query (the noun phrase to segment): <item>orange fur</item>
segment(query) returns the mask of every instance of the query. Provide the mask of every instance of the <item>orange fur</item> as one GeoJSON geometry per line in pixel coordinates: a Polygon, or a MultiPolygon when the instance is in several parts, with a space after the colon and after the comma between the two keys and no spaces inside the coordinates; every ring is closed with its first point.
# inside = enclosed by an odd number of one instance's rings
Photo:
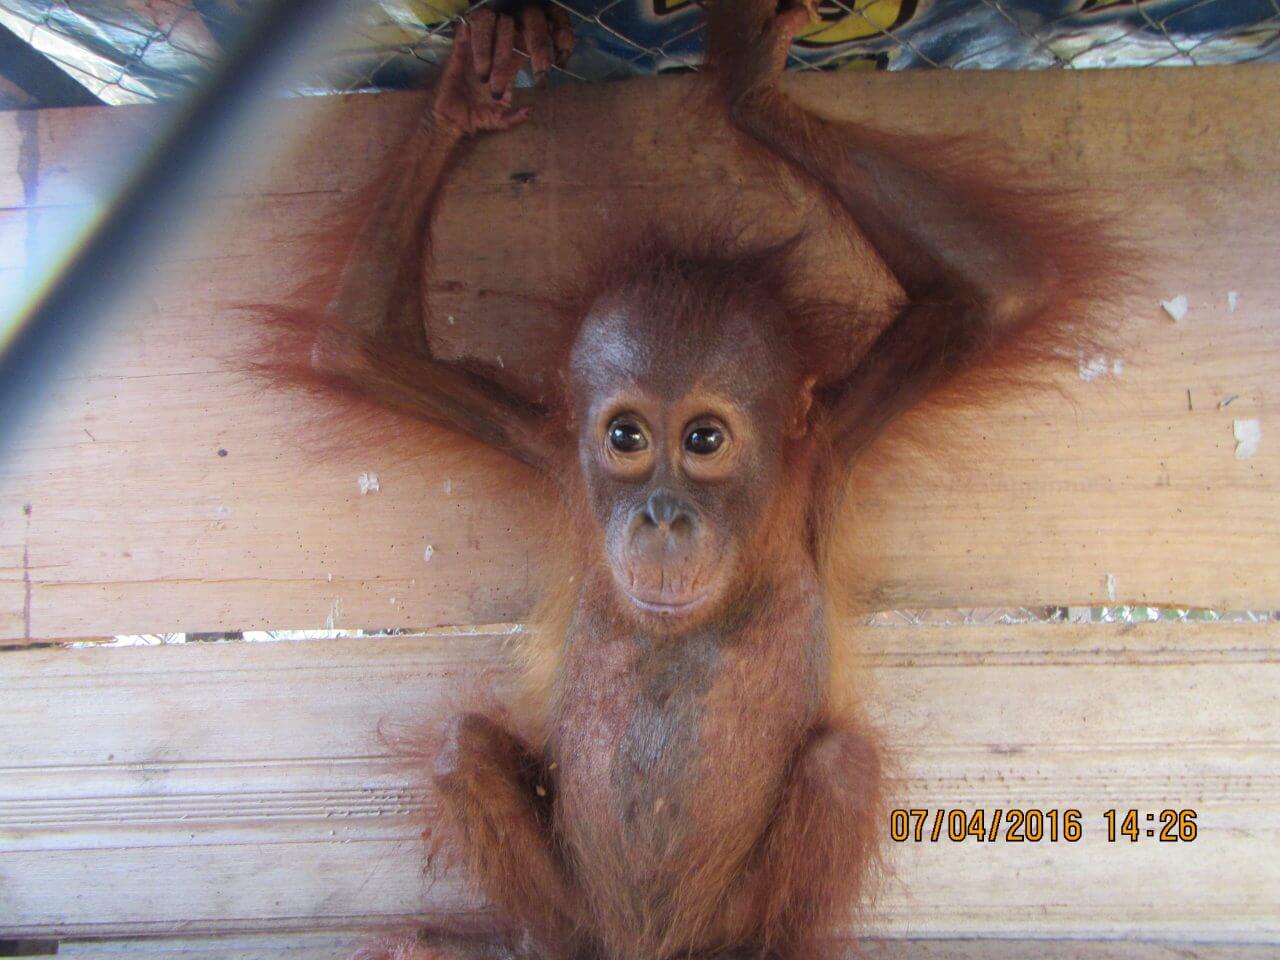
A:
{"type": "Polygon", "coordinates": [[[563,317],[563,389],[536,399],[482,367],[443,363],[430,352],[424,277],[432,205],[452,154],[446,131],[419,130],[379,186],[351,254],[326,246],[321,280],[272,316],[280,333],[264,363],[274,376],[451,429],[529,465],[555,492],[559,508],[546,511],[546,587],[535,624],[514,646],[520,681],[504,707],[472,707],[441,732],[410,740],[441,802],[432,847],[453,850],[495,912],[483,938],[441,931],[371,949],[378,960],[520,955],[547,960],[634,960],[821,957],[831,951],[855,909],[869,904],[877,872],[887,759],[858,694],[856,659],[843,635],[831,531],[849,467],[899,416],[927,401],[938,407],[987,400],[1089,347],[1101,328],[1087,306],[1113,294],[1132,262],[1101,220],[1061,194],[1011,189],[995,181],[990,160],[958,142],[922,141],[817,118],[780,95],[745,58],[761,54],[742,10],[773,17],[774,0],[716,4],[711,29],[721,95],[747,139],[821,189],[882,256],[904,292],[896,315],[868,338],[854,290],[845,302],[816,302],[796,289],[795,241],[755,247],[723,217],[690,216],[659,226],[624,217],[593,248],[581,275],[545,306],[563,317]],[[712,410],[744,438],[714,481],[694,482],[680,436],[664,437],[667,418],[690,424],[712,410]],[[661,584],[714,584],[703,613],[665,620],[627,592],[638,568],[661,584]],[[605,448],[595,420],[611,404],[648,425],[654,443],[635,462],[605,448]],[[638,529],[659,540],[655,561],[634,544],[638,529]],[[685,526],[653,516],[658,495],[685,526]]]}

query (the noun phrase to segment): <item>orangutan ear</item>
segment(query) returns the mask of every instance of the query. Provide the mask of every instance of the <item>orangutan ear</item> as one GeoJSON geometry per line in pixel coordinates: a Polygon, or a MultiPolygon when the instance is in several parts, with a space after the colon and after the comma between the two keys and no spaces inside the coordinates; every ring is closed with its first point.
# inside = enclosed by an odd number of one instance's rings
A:
{"type": "Polygon", "coordinates": [[[788,433],[793,438],[803,438],[811,429],[810,414],[814,399],[814,389],[817,378],[810,375],[803,380],[794,408],[793,414],[788,433]]]}

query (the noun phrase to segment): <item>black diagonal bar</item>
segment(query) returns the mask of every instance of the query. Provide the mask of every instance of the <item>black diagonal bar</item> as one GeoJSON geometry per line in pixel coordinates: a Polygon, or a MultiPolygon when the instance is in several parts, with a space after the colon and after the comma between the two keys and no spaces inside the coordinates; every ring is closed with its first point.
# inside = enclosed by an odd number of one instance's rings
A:
{"type": "Polygon", "coordinates": [[[0,358],[0,452],[10,440],[27,402],[38,402],[48,394],[49,380],[59,360],[71,353],[119,290],[119,280],[137,274],[149,248],[188,199],[182,192],[190,186],[222,140],[272,89],[272,85],[342,5],[341,0],[274,0],[262,9],[161,137],[144,162],[129,177],[97,226],[86,239],[76,238],[78,250],[42,298],[24,313],[10,347],[0,358]]]}
{"type": "Polygon", "coordinates": [[[47,57],[4,26],[0,25],[0,74],[31,97],[37,107],[86,106],[100,104],[101,100],[65,72],[47,57]]]}

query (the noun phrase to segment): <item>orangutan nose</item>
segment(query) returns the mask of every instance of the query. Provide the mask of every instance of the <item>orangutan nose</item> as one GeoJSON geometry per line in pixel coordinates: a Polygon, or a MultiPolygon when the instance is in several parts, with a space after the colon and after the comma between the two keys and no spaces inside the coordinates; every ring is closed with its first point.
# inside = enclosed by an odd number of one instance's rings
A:
{"type": "Polygon", "coordinates": [[[670,533],[679,538],[686,538],[692,535],[694,527],[694,512],[688,504],[670,491],[661,488],[650,494],[643,511],[643,520],[646,524],[658,527],[661,531],[670,533]]]}

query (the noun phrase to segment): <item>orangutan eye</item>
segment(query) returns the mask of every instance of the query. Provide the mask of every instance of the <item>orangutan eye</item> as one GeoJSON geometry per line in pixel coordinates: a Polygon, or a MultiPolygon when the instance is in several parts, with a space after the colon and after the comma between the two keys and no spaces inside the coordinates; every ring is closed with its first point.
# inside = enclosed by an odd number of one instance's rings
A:
{"type": "Polygon", "coordinates": [[[721,448],[724,441],[724,434],[722,430],[713,426],[697,426],[686,435],[684,446],[691,453],[701,456],[711,455],[721,448]]]}
{"type": "Polygon", "coordinates": [[[610,422],[607,432],[610,445],[617,451],[623,453],[634,453],[645,449],[649,443],[641,427],[632,419],[625,417],[618,417],[610,422]]]}

